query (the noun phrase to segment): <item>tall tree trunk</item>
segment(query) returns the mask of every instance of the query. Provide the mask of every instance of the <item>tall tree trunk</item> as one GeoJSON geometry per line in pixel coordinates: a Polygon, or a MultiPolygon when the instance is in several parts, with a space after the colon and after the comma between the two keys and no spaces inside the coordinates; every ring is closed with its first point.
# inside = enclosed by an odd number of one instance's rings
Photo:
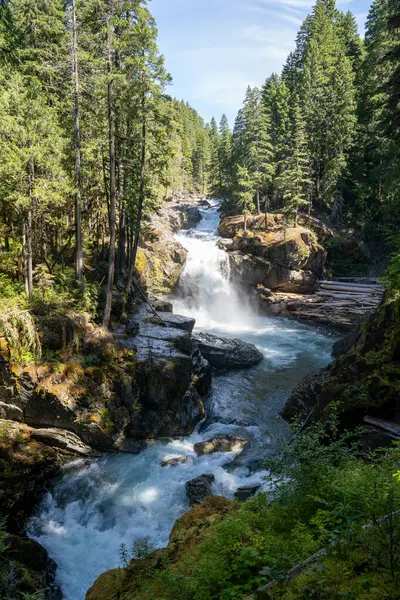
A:
{"type": "Polygon", "coordinates": [[[28,268],[28,263],[27,240],[27,220],[25,214],[23,218],[22,229],[22,243],[23,265],[23,275],[25,292],[29,296],[28,268]]]}
{"type": "Polygon", "coordinates": [[[107,39],[107,44],[108,72],[109,76],[108,85],[108,115],[109,137],[109,190],[110,208],[109,212],[110,236],[108,277],[106,295],[106,301],[103,320],[103,324],[108,327],[110,323],[112,298],[115,270],[115,249],[116,227],[116,166],[115,143],[115,114],[113,93],[114,81],[112,77],[111,35],[110,26],[108,22],[107,39]]]}
{"type": "Polygon", "coordinates": [[[75,205],[75,229],[76,251],[76,278],[80,283],[83,278],[83,255],[82,232],[82,211],[81,188],[81,156],[80,133],[79,87],[78,58],[77,36],[76,17],[76,0],[72,0],[72,72],[74,96],[74,132],[75,154],[75,181],[76,186],[75,205]]]}
{"type": "Polygon", "coordinates": [[[27,242],[26,246],[27,250],[27,282],[28,296],[30,303],[33,298],[33,262],[32,239],[32,220],[33,198],[33,191],[35,174],[34,169],[34,165],[32,159],[29,162],[29,192],[30,202],[27,214],[27,242]]]}
{"type": "Polygon", "coordinates": [[[118,269],[120,273],[124,270],[126,263],[126,241],[127,237],[126,232],[126,210],[124,202],[122,202],[120,213],[119,229],[118,250],[118,269]]]}
{"type": "Polygon", "coordinates": [[[135,266],[140,234],[144,200],[145,196],[145,182],[146,160],[146,139],[147,129],[145,107],[145,93],[143,93],[142,102],[142,130],[141,153],[141,167],[140,180],[139,201],[137,218],[136,222],[134,242],[131,254],[129,269],[126,287],[127,292],[130,289],[132,282],[135,266]]]}
{"type": "Polygon", "coordinates": [[[260,206],[260,192],[258,188],[257,191],[256,199],[257,209],[257,213],[259,214],[261,213],[260,206]]]}

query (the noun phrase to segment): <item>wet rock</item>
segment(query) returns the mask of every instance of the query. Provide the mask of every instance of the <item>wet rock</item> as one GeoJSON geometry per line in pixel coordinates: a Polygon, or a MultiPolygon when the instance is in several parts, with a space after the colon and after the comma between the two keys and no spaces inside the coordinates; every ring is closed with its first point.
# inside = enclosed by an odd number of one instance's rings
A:
{"type": "Polygon", "coordinates": [[[208,496],[212,495],[212,485],[215,480],[215,476],[211,474],[204,474],[194,479],[189,481],[185,485],[186,490],[186,494],[191,505],[192,506],[199,504],[208,496]]]}
{"type": "Polygon", "coordinates": [[[250,442],[245,438],[227,434],[219,434],[210,439],[202,442],[195,443],[194,448],[195,452],[199,455],[203,455],[218,452],[236,452],[244,450],[242,449],[250,442]]]}
{"type": "Polygon", "coordinates": [[[154,300],[150,298],[150,301],[154,307],[157,312],[172,313],[173,313],[173,304],[170,302],[163,300],[154,299],[154,300]]]}
{"type": "Polygon", "coordinates": [[[335,342],[332,348],[332,354],[334,358],[336,358],[345,353],[348,352],[351,347],[356,341],[359,334],[359,328],[355,327],[347,336],[341,338],[335,342]]]}
{"type": "Polygon", "coordinates": [[[92,452],[90,446],[84,444],[80,438],[75,434],[69,431],[55,428],[34,429],[31,433],[31,438],[38,441],[53,447],[64,449],[70,452],[83,456],[89,456],[92,452]]]}
{"type": "Polygon", "coordinates": [[[180,315],[170,313],[166,312],[158,312],[159,317],[167,324],[167,326],[186,331],[192,333],[193,329],[195,325],[195,319],[188,317],[180,315]]]}
{"type": "Polygon", "coordinates": [[[289,421],[297,415],[305,415],[317,405],[323,384],[326,370],[324,369],[320,369],[309,374],[295,387],[288,399],[281,414],[283,418],[289,421]]]}
{"type": "Polygon", "coordinates": [[[252,497],[256,495],[257,493],[261,488],[261,484],[255,484],[253,485],[245,486],[238,488],[236,492],[235,493],[235,497],[238,501],[243,502],[252,497]]]}
{"type": "Polygon", "coordinates": [[[146,447],[146,443],[143,440],[139,441],[127,438],[129,439],[123,439],[115,444],[115,448],[120,452],[132,454],[138,454],[146,447]]]}
{"type": "Polygon", "coordinates": [[[192,354],[192,358],[193,370],[195,377],[193,384],[196,389],[202,397],[209,392],[212,384],[212,368],[210,364],[202,355],[196,345],[192,354]]]}
{"type": "Polygon", "coordinates": [[[188,460],[188,456],[175,456],[177,457],[173,457],[164,460],[160,463],[162,467],[172,466],[176,466],[180,464],[186,463],[188,460]]]}
{"type": "Polygon", "coordinates": [[[310,417],[308,422],[319,419],[325,419],[330,412],[332,403],[336,404],[336,410],[342,426],[351,429],[363,423],[364,416],[367,414],[397,423],[400,408],[398,386],[400,375],[400,366],[397,357],[397,350],[399,342],[400,320],[400,301],[396,300],[390,303],[383,302],[364,324],[358,328],[354,341],[345,353],[341,355],[327,367],[307,377],[294,389],[285,406],[282,415],[287,421],[302,414],[310,417]]]}
{"type": "Polygon", "coordinates": [[[250,367],[259,364],[264,358],[262,353],[252,344],[236,339],[223,338],[206,333],[197,333],[192,337],[204,358],[214,367],[218,369],[238,369],[250,367]]]}
{"type": "Polygon", "coordinates": [[[135,338],[134,343],[137,348],[137,355],[139,359],[146,358],[150,355],[157,356],[174,356],[174,350],[177,354],[182,353],[190,356],[192,352],[192,348],[191,335],[189,331],[184,330],[173,327],[167,327],[159,324],[148,322],[142,322],[140,328],[140,333],[135,338]]]}
{"type": "Polygon", "coordinates": [[[190,387],[183,397],[181,402],[179,418],[179,431],[193,431],[194,427],[205,417],[205,408],[202,400],[198,392],[194,387],[190,387]]]}

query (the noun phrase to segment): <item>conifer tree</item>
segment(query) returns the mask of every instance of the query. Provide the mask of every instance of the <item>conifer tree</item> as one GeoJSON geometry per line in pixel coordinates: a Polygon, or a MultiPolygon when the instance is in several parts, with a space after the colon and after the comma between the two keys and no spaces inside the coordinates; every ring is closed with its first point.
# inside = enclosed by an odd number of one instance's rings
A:
{"type": "Polygon", "coordinates": [[[345,52],[344,44],[336,32],[332,16],[335,15],[332,2],[317,0],[313,13],[312,26],[305,50],[304,67],[300,91],[302,104],[304,108],[308,146],[312,161],[313,195],[320,206],[330,207],[335,199],[339,180],[343,173],[347,163],[347,153],[353,140],[356,119],[355,114],[355,102],[354,75],[350,61],[345,52]]]}
{"type": "Polygon", "coordinates": [[[232,140],[232,135],[226,115],[224,114],[221,119],[219,127],[219,153],[220,175],[220,193],[224,196],[228,194],[231,186],[232,168],[231,162],[232,140]]]}
{"type": "Polygon", "coordinates": [[[209,133],[210,143],[210,186],[213,193],[215,193],[219,188],[221,184],[222,177],[220,161],[219,145],[220,143],[218,128],[215,118],[213,117],[210,123],[209,133]]]}
{"type": "Polygon", "coordinates": [[[311,182],[310,175],[310,159],[308,151],[305,129],[305,125],[299,104],[296,102],[293,108],[293,115],[289,142],[287,150],[288,154],[282,162],[280,175],[276,178],[276,184],[282,195],[285,214],[289,217],[293,217],[296,225],[299,209],[309,204],[309,195],[311,182]]]}

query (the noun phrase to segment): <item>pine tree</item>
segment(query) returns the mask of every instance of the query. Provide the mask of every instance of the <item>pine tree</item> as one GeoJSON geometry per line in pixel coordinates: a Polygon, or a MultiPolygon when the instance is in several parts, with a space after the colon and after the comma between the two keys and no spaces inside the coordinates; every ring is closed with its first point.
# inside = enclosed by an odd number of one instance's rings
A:
{"type": "Polygon", "coordinates": [[[356,119],[355,110],[354,74],[342,41],[336,33],[332,15],[335,15],[332,3],[324,0],[318,0],[313,11],[312,26],[305,50],[304,69],[302,77],[300,93],[301,103],[304,108],[308,146],[312,160],[313,194],[320,206],[330,207],[337,194],[338,184],[347,163],[347,153],[353,140],[356,119]]]}
{"type": "Polygon", "coordinates": [[[248,169],[239,165],[236,165],[236,188],[234,194],[237,207],[244,216],[244,230],[247,231],[247,220],[249,215],[254,212],[255,208],[254,200],[255,194],[254,179],[249,172],[248,169]]]}
{"type": "Polygon", "coordinates": [[[293,115],[289,142],[287,150],[288,154],[286,158],[282,160],[281,172],[276,181],[276,185],[281,192],[284,204],[284,211],[288,217],[293,217],[296,225],[299,209],[309,204],[309,195],[311,183],[310,174],[310,158],[308,152],[305,125],[299,104],[295,103],[293,110],[293,115]]]}
{"type": "Polygon", "coordinates": [[[255,191],[255,201],[257,212],[260,213],[261,207],[261,197],[266,194],[268,184],[271,180],[273,172],[272,155],[272,146],[270,138],[271,125],[270,116],[264,104],[261,99],[261,94],[258,88],[253,88],[248,87],[245,97],[243,111],[245,122],[245,131],[244,138],[246,159],[245,163],[248,171],[253,180],[253,187],[255,191]]]}
{"type": "Polygon", "coordinates": [[[220,193],[224,196],[228,194],[231,187],[232,169],[231,159],[232,143],[232,135],[226,115],[224,114],[221,119],[219,129],[219,153],[220,175],[220,193]]]}
{"type": "Polygon", "coordinates": [[[271,162],[273,167],[272,172],[273,176],[270,188],[269,197],[273,204],[278,205],[282,199],[279,196],[279,190],[275,183],[275,178],[279,177],[283,160],[287,155],[287,148],[289,140],[291,120],[291,110],[292,100],[289,88],[283,80],[274,73],[272,76],[267,79],[263,87],[262,94],[262,100],[270,120],[270,138],[272,146],[272,153],[271,162]]]}
{"type": "Polygon", "coordinates": [[[221,185],[222,174],[221,170],[219,148],[220,142],[218,128],[215,118],[213,117],[210,123],[209,133],[210,143],[210,185],[212,193],[216,193],[219,189],[221,185]]]}

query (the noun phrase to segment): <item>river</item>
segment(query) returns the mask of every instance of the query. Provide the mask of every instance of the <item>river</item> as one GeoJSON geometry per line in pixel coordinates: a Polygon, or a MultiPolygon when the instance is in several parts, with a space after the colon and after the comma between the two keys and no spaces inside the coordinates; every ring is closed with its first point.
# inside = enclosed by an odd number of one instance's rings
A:
{"type": "Polygon", "coordinates": [[[287,434],[287,427],[277,415],[290,391],[301,378],[312,369],[326,365],[331,359],[331,347],[335,338],[329,332],[281,318],[259,317],[250,304],[229,281],[229,265],[226,253],[218,247],[218,202],[210,201],[211,207],[201,209],[203,219],[194,230],[178,232],[177,237],[189,253],[174,303],[174,312],[195,317],[198,330],[239,338],[254,343],[264,354],[264,361],[252,369],[215,375],[212,391],[207,399],[208,417],[193,434],[185,438],[158,440],[151,443],[139,455],[115,454],[89,462],[77,461],[60,476],[35,510],[28,527],[28,535],[42,544],[58,565],[56,581],[61,587],[65,600],[84,600],[86,591],[99,574],[121,564],[119,549],[122,543],[129,549],[134,541],[149,536],[155,547],[165,546],[174,521],[189,508],[185,493],[185,482],[204,473],[215,474],[214,493],[232,497],[238,487],[258,482],[265,484],[265,469],[254,470],[250,468],[255,456],[264,456],[268,463],[268,455],[287,434]],[[222,453],[197,457],[193,449],[194,443],[223,432],[239,433],[251,439],[251,448],[234,463],[235,453],[222,453]],[[188,456],[187,462],[174,467],[160,467],[162,459],[178,455],[188,456]]]}

